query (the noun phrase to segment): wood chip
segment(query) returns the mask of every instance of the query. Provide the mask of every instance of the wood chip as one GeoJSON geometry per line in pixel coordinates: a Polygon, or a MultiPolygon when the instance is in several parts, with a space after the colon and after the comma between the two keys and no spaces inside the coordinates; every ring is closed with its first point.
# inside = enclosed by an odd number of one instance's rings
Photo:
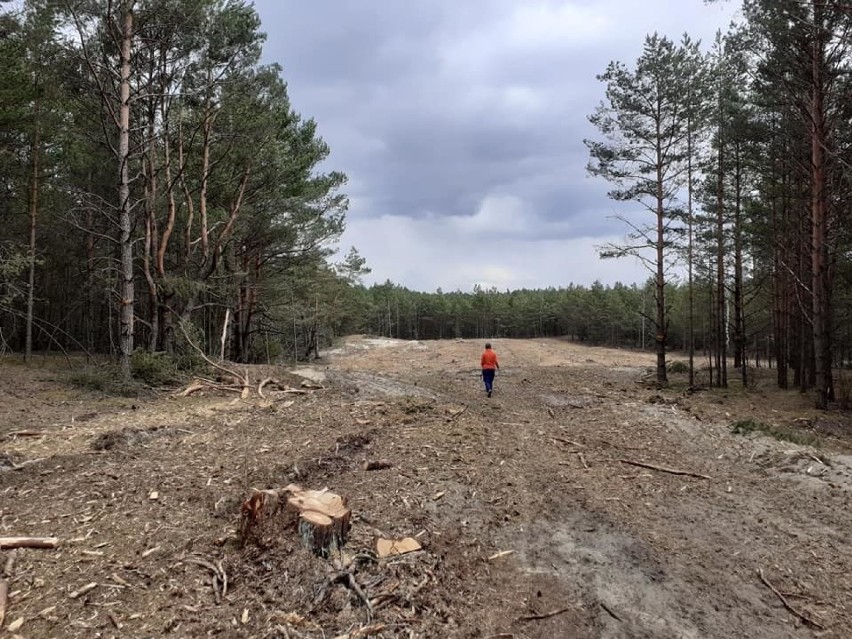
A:
{"type": "Polygon", "coordinates": [[[98,582],[92,582],[88,584],[70,593],[69,593],[68,597],[72,599],[76,599],[92,591],[98,586],[98,582]]]}
{"type": "Polygon", "coordinates": [[[7,628],[8,632],[17,632],[23,625],[25,620],[24,617],[20,617],[9,624],[7,628]]]}
{"type": "Polygon", "coordinates": [[[141,555],[142,558],[146,558],[151,555],[155,553],[161,549],[161,546],[158,546],[151,548],[144,551],[141,555]]]}
{"type": "Polygon", "coordinates": [[[131,584],[118,575],[113,572],[110,576],[116,583],[124,587],[132,587],[132,584],[131,584]]]}
{"type": "Polygon", "coordinates": [[[513,554],[516,551],[512,550],[504,550],[506,551],[501,551],[496,553],[488,558],[488,561],[492,561],[499,558],[513,554]]]}
{"type": "Polygon", "coordinates": [[[377,554],[382,558],[390,556],[400,555],[420,550],[422,546],[415,538],[407,537],[399,540],[395,540],[380,538],[377,541],[377,554]]]}

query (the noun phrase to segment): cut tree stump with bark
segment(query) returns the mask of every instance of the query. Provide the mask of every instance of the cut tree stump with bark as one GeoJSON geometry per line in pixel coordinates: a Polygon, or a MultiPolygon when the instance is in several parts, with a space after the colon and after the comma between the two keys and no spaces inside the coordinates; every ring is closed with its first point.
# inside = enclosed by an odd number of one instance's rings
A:
{"type": "Polygon", "coordinates": [[[327,557],[333,552],[342,548],[346,541],[350,527],[351,510],[347,507],[345,498],[328,491],[307,490],[295,485],[290,485],[284,490],[290,494],[286,503],[285,512],[298,519],[298,530],[304,546],[319,556],[327,557]]]}
{"type": "Polygon", "coordinates": [[[251,495],[243,502],[241,509],[241,537],[244,544],[262,521],[282,510],[298,530],[304,545],[317,555],[328,557],[332,552],[340,549],[346,542],[350,526],[351,511],[348,507],[344,498],[327,490],[307,490],[295,484],[291,484],[280,490],[253,490],[251,495]]]}

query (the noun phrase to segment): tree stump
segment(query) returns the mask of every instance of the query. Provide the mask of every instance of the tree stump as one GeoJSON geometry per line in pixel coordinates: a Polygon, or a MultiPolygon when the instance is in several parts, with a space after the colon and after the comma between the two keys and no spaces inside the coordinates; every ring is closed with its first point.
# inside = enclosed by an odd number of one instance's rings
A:
{"type": "Polygon", "coordinates": [[[320,556],[327,557],[334,551],[338,551],[345,544],[350,527],[351,510],[347,506],[344,498],[328,491],[304,490],[297,486],[290,485],[286,490],[290,493],[285,510],[298,518],[298,530],[305,547],[320,556]]]}

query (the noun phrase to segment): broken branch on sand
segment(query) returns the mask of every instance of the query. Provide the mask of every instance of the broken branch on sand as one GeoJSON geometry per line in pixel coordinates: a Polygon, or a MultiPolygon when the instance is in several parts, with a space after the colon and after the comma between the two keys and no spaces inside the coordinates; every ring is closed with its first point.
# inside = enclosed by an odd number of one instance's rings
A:
{"type": "Polygon", "coordinates": [[[258,386],[257,391],[258,395],[262,398],[266,398],[263,393],[263,389],[267,384],[272,383],[279,384],[278,380],[271,378],[266,378],[261,381],[258,386]]]}
{"type": "Polygon", "coordinates": [[[223,597],[227,595],[228,580],[227,575],[221,562],[218,562],[218,566],[209,561],[195,557],[187,557],[184,561],[201,566],[209,570],[212,574],[211,584],[213,589],[215,602],[218,604],[221,603],[223,597]]]}
{"type": "Polygon", "coordinates": [[[447,419],[448,422],[452,422],[465,413],[468,407],[466,404],[462,408],[456,411],[450,411],[450,415],[447,419]]]}
{"type": "Polygon", "coordinates": [[[826,629],[823,625],[817,622],[806,614],[793,607],[784,596],[764,575],[762,568],[758,568],[758,573],[762,581],[780,600],[786,609],[805,623],[814,627],[820,630],[826,629]]]}
{"type": "Polygon", "coordinates": [[[241,382],[241,393],[243,398],[247,397],[249,392],[250,382],[248,370],[242,376],[237,372],[226,367],[210,359],[198,345],[191,339],[183,325],[183,321],[179,321],[178,326],[187,342],[199,355],[207,363],[214,368],[232,377],[241,382]]]}
{"type": "Polygon", "coordinates": [[[626,459],[617,460],[621,463],[649,469],[674,475],[687,476],[708,480],[712,480],[712,477],[706,475],[675,469],[671,469],[650,464],[626,459]]]}
{"type": "Polygon", "coordinates": [[[52,537],[0,537],[0,549],[24,548],[47,549],[55,548],[59,542],[58,538],[52,537]]]}
{"type": "Polygon", "coordinates": [[[332,580],[332,583],[341,583],[355,593],[364,604],[368,612],[368,624],[371,618],[373,607],[369,599],[351,571],[342,571],[335,576],[332,580]]]}
{"type": "Polygon", "coordinates": [[[548,613],[540,614],[529,615],[523,616],[518,618],[518,621],[526,621],[541,620],[556,616],[567,612],[573,609],[571,607],[568,607],[560,609],[548,613]]]}
{"type": "Polygon", "coordinates": [[[553,441],[570,445],[582,448],[586,446],[584,444],[567,439],[558,437],[550,437],[553,441]]]}

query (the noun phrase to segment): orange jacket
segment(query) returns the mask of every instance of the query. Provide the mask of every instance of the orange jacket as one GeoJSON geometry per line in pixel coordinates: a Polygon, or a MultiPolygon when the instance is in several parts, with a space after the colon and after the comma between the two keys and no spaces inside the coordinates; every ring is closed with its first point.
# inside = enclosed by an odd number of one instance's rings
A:
{"type": "Polygon", "coordinates": [[[499,365],[496,353],[491,349],[487,349],[482,353],[481,360],[481,365],[482,369],[498,369],[499,365]]]}

